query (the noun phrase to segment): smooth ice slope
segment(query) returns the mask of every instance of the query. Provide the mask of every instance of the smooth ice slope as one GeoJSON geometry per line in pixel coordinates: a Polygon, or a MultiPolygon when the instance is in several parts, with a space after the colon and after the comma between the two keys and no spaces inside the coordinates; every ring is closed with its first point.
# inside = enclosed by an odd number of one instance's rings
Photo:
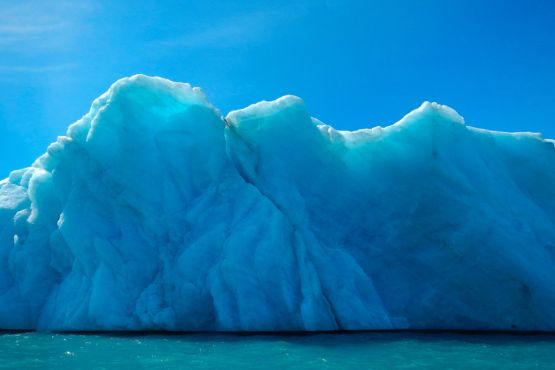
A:
{"type": "Polygon", "coordinates": [[[532,133],[508,134],[469,128],[453,109],[428,102],[392,126],[351,132],[337,131],[310,117],[301,99],[289,96],[230,113],[225,120],[209,103],[200,89],[158,78],[137,76],[116,82],[108,92],[95,101],[89,113],[74,125],[29,168],[13,172],[0,185],[0,328],[51,330],[180,330],[189,331],[399,329],[555,330],[555,149],[552,142],[532,133]]]}

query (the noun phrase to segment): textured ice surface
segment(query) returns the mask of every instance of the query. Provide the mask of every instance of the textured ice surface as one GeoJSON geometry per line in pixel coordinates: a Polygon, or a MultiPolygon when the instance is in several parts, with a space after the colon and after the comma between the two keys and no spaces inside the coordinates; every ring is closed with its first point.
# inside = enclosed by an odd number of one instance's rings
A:
{"type": "Polygon", "coordinates": [[[51,330],[176,330],[193,331],[383,329],[555,330],[555,149],[553,143],[533,133],[508,134],[469,128],[451,108],[427,102],[392,126],[350,132],[338,131],[310,117],[301,99],[289,96],[230,113],[224,120],[200,89],[158,78],[137,76],[116,82],[109,91],[94,102],[90,112],[74,125],[29,168],[13,172],[0,185],[0,328],[51,330]]]}

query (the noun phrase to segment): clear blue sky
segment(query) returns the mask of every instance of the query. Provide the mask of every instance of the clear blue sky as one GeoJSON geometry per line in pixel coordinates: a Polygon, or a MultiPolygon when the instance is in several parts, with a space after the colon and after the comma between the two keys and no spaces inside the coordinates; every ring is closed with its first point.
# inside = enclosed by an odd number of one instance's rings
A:
{"type": "Polygon", "coordinates": [[[297,95],[305,100],[311,115],[338,129],[355,129],[392,124],[427,100],[451,106],[464,117],[468,125],[492,130],[542,132],[546,138],[555,138],[555,1],[490,1],[486,0],[444,1],[409,0],[365,1],[336,0],[318,1],[199,1],[140,0],[126,1],[84,0],[14,1],[0,0],[0,178],[6,177],[10,171],[29,166],[58,135],[64,135],[68,126],[88,112],[91,102],[108,89],[117,79],[139,73],[164,77],[202,87],[212,104],[224,114],[262,100],[273,100],[285,94],[297,95]]]}

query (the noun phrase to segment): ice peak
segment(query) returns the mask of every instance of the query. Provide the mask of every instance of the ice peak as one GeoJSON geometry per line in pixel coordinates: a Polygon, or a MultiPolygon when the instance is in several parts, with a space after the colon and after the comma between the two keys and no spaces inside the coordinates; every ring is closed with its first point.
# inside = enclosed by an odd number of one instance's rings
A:
{"type": "Polygon", "coordinates": [[[416,120],[420,120],[427,117],[432,117],[439,120],[444,121],[458,123],[465,125],[463,117],[458,114],[455,110],[445,105],[437,104],[439,103],[433,102],[425,101],[420,107],[414,110],[405,116],[399,123],[403,122],[405,120],[411,121],[416,120]]]}
{"type": "Polygon", "coordinates": [[[306,111],[306,106],[304,102],[301,98],[291,95],[287,95],[272,101],[262,101],[251,105],[246,108],[233,111],[227,115],[226,120],[230,125],[239,125],[241,121],[245,121],[262,117],[267,117],[275,114],[283,110],[293,108],[306,111]]]}
{"type": "MultiPolygon", "coordinates": [[[[165,109],[170,102],[187,105],[197,105],[206,107],[214,110],[214,108],[200,87],[193,87],[188,83],[174,82],[164,78],[158,77],[152,77],[140,74],[129,77],[120,79],[113,84],[108,91],[109,100],[114,100],[123,97],[137,101],[142,105],[155,105],[153,106],[164,105],[165,109]]],[[[170,112],[173,111],[170,105],[170,112]]]]}

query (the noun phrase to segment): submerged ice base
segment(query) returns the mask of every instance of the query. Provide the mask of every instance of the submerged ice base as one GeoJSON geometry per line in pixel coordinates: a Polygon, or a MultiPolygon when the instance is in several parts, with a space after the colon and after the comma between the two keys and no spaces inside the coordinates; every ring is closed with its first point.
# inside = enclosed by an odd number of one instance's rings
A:
{"type": "Polygon", "coordinates": [[[0,185],[0,329],[79,330],[279,331],[425,329],[508,330],[555,330],[555,146],[537,134],[492,132],[467,127],[455,110],[427,102],[394,125],[350,132],[338,131],[310,117],[302,100],[291,95],[229,113],[225,121],[197,87],[139,75],[118,81],[94,103],[89,113],[76,123],[29,168],[13,172],[0,185]]]}

